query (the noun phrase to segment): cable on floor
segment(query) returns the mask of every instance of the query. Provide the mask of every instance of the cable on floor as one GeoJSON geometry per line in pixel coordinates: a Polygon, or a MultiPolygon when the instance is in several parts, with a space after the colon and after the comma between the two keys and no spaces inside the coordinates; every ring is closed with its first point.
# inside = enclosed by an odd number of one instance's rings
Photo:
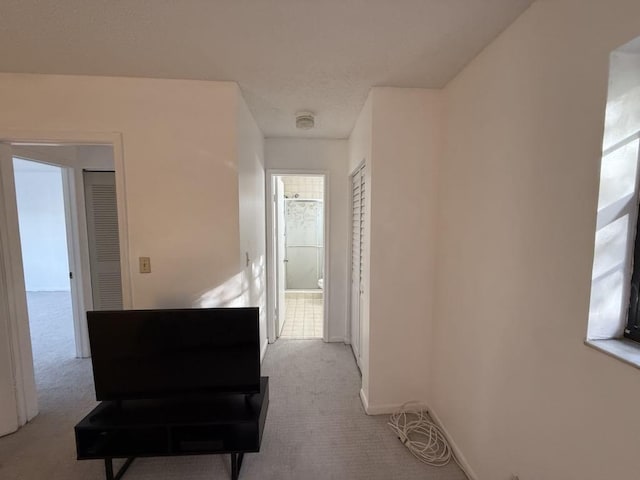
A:
{"type": "Polygon", "coordinates": [[[402,442],[414,456],[424,463],[432,466],[441,467],[446,465],[453,459],[457,464],[458,462],[443,432],[431,419],[426,411],[421,409],[418,402],[409,402],[402,405],[399,411],[391,414],[388,424],[402,442]],[[409,408],[413,405],[413,409],[409,408]]]}

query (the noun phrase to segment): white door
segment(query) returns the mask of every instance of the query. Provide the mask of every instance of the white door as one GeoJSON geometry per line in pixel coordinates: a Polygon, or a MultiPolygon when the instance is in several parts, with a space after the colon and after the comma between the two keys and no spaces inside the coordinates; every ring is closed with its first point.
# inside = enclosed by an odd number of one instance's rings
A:
{"type": "MultiPolygon", "coordinates": [[[[14,364],[11,346],[11,337],[9,329],[9,314],[7,306],[8,300],[5,294],[6,290],[5,279],[0,277],[0,293],[2,297],[0,300],[0,407],[0,437],[18,430],[18,415],[13,363],[14,364]]],[[[5,267],[1,263],[0,268],[5,267]]]]}
{"type": "Polygon", "coordinates": [[[352,234],[351,257],[351,303],[350,308],[351,342],[352,348],[358,364],[360,363],[360,344],[361,322],[361,305],[363,290],[362,281],[363,277],[364,249],[363,243],[364,239],[364,219],[365,197],[365,187],[364,166],[352,175],[352,234]]]}
{"type": "Polygon", "coordinates": [[[284,185],[283,180],[279,177],[275,177],[275,190],[276,226],[275,230],[276,234],[276,261],[277,269],[276,273],[277,297],[277,336],[280,337],[286,318],[285,284],[286,272],[286,243],[285,218],[284,185]]]}
{"type": "Polygon", "coordinates": [[[116,197],[115,173],[107,171],[84,171],[85,199],[87,218],[87,233],[88,233],[93,306],[94,310],[115,310],[122,309],[122,291],[120,261],[118,220],[116,197]]]}
{"type": "MultiPolygon", "coordinates": [[[[17,430],[19,425],[16,393],[15,370],[15,359],[12,348],[12,339],[10,322],[10,298],[8,294],[10,280],[9,271],[10,267],[8,255],[10,239],[6,230],[0,237],[0,436],[8,434],[17,430]]],[[[15,204],[15,190],[12,186],[13,182],[13,171],[11,147],[0,143],[0,207],[1,225],[14,225],[17,231],[17,212],[15,204]]]]}

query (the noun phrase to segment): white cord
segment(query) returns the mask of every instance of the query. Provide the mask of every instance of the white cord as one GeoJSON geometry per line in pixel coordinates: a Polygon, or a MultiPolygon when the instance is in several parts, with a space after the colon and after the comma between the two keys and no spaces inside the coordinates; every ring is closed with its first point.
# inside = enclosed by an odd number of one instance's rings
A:
{"type": "Polygon", "coordinates": [[[446,466],[452,458],[458,463],[442,431],[429,417],[427,411],[421,409],[408,411],[406,407],[413,404],[420,408],[418,402],[406,402],[399,411],[391,415],[388,424],[411,453],[422,462],[432,466],[446,466]]]}

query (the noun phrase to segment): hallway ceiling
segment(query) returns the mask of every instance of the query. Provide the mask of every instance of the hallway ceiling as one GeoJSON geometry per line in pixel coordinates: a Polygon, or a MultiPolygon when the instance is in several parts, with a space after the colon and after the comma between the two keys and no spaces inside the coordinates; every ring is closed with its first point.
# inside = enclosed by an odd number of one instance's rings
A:
{"type": "Polygon", "coordinates": [[[0,71],[237,81],[265,137],[305,137],[346,138],[349,134],[371,86],[385,86],[437,88],[444,85],[531,4],[531,0],[138,0],[2,0],[0,6],[0,71]],[[316,128],[306,131],[296,130],[294,114],[302,109],[316,112],[316,128]]]}

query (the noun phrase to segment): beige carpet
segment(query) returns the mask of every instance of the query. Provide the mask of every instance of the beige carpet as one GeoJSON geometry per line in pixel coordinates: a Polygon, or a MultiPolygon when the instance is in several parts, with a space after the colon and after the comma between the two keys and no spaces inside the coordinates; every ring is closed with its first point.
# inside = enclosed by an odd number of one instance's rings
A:
{"type": "MultiPolygon", "coordinates": [[[[466,480],[458,466],[452,465],[439,469],[426,466],[411,456],[386,426],[387,416],[370,417],[364,413],[358,395],[360,379],[349,347],[341,344],[326,344],[319,340],[280,340],[269,347],[263,366],[263,375],[270,376],[271,401],[266,423],[261,453],[245,455],[240,480],[379,479],[466,480]]],[[[36,367],[41,409],[40,415],[15,434],[0,438],[0,479],[95,480],[104,479],[103,463],[99,461],[76,461],[73,425],[95,405],[90,360],[75,359],[67,347],[56,348],[52,339],[61,332],[61,326],[51,319],[64,310],[54,298],[59,307],[48,306],[50,314],[41,316],[43,327],[34,331],[34,349],[39,363],[36,367]]],[[[202,456],[137,459],[123,478],[129,480],[230,479],[229,455],[202,456]]],[[[30,309],[39,300],[30,298],[30,309]]],[[[44,305],[52,298],[41,299],[44,305]]]]}

